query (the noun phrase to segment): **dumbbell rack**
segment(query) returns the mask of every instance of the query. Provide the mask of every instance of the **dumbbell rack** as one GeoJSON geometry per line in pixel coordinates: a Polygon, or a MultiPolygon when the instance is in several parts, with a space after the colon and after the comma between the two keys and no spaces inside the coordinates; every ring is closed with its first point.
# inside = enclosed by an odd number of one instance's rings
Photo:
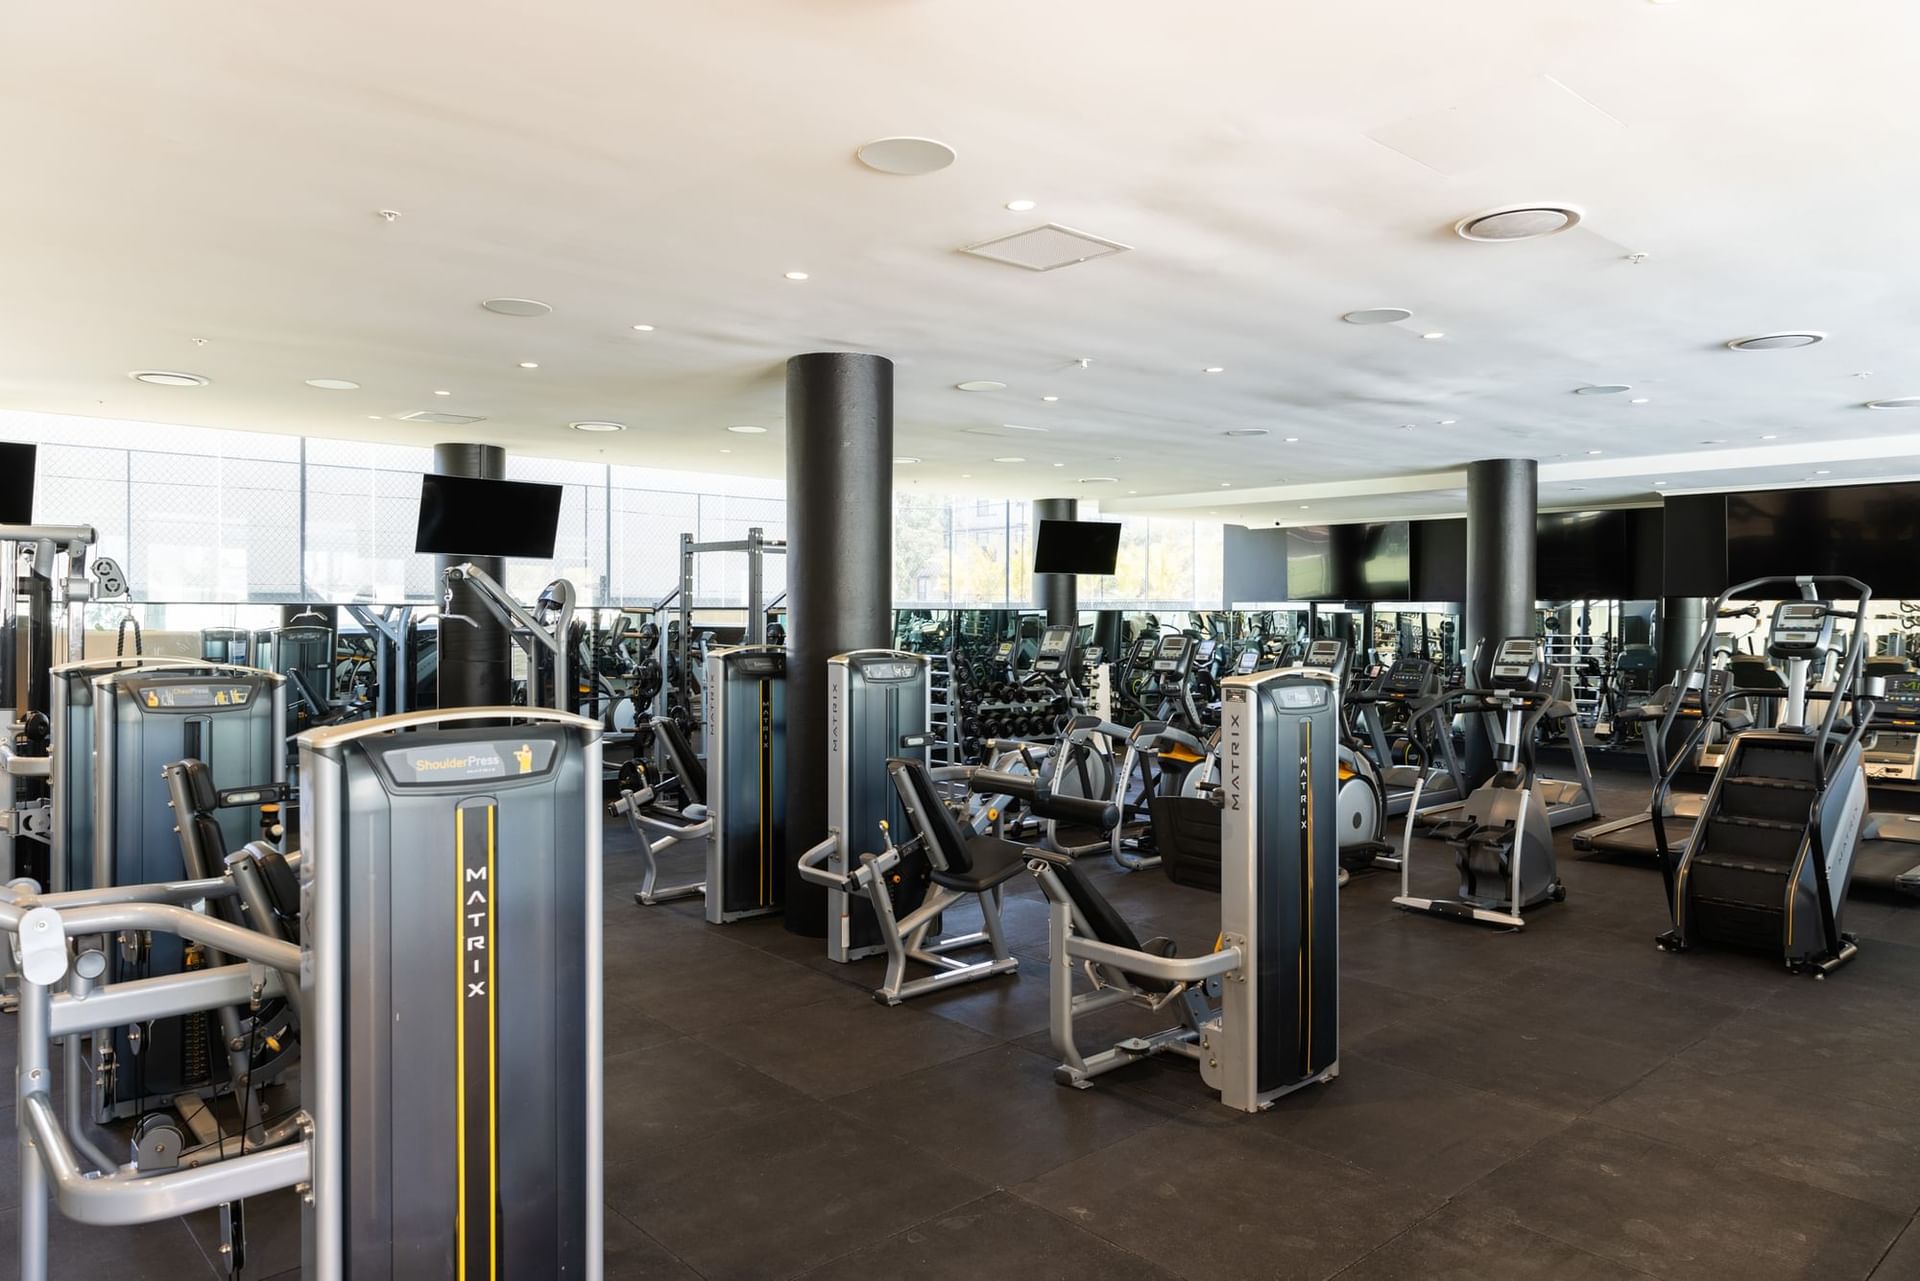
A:
{"type": "Polygon", "coordinates": [[[930,708],[929,728],[934,738],[929,750],[930,765],[935,768],[965,764],[961,749],[959,692],[956,688],[951,657],[945,654],[934,654],[929,657],[930,708]]]}

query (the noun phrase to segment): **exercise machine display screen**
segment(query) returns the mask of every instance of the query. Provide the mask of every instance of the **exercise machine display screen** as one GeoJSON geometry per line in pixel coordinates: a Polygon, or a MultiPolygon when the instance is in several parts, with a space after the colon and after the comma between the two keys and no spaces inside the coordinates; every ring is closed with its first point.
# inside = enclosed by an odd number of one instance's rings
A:
{"type": "Polygon", "coordinates": [[[1141,636],[1134,644],[1131,659],[1133,664],[1137,666],[1144,665],[1151,663],[1155,656],[1158,643],[1154,637],[1148,636],[1141,636]]]}
{"type": "Polygon", "coordinates": [[[1420,696],[1427,686],[1433,666],[1429,660],[1418,658],[1404,658],[1396,661],[1387,671],[1380,682],[1380,696],[1402,702],[1420,696]]]}
{"type": "Polygon", "coordinates": [[[1885,713],[1904,725],[1913,724],[1920,719],[1920,675],[1901,675],[1886,678],[1882,706],[1885,713]]]}
{"type": "Polygon", "coordinates": [[[1176,673],[1184,670],[1192,660],[1187,638],[1183,635],[1170,635],[1161,639],[1153,659],[1152,668],[1157,673],[1176,673]]]}
{"type": "Polygon", "coordinates": [[[1495,655],[1491,670],[1491,677],[1496,687],[1509,688],[1531,688],[1539,679],[1538,646],[1531,638],[1517,637],[1503,640],[1495,655]]]}
{"type": "Polygon", "coordinates": [[[1259,650],[1254,648],[1248,648],[1241,653],[1236,663],[1236,674],[1241,675],[1253,674],[1257,669],[1260,656],[1259,650]]]}
{"type": "Polygon", "coordinates": [[[1203,639],[1197,643],[1194,653],[1195,664],[1204,665],[1212,661],[1218,643],[1211,639],[1203,639]]]}
{"type": "Polygon", "coordinates": [[[1823,603],[1815,601],[1787,601],[1779,604],[1773,614],[1769,651],[1776,656],[1789,658],[1808,657],[1829,647],[1833,638],[1833,621],[1831,613],[1823,603]]]}
{"type": "Polygon", "coordinates": [[[1336,640],[1315,640],[1310,644],[1302,664],[1304,667],[1331,672],[1336,670],[1340,664],[1343,656],[1343,644],[1336,640]]]}
{"type": "Polygon", "coordinates": [[[1033,667],[1037,673],[1054,673],[1063,670],[1071,653],[1076,634],[1074,626],[1048,626],[1044,632],[1033,667]]]}

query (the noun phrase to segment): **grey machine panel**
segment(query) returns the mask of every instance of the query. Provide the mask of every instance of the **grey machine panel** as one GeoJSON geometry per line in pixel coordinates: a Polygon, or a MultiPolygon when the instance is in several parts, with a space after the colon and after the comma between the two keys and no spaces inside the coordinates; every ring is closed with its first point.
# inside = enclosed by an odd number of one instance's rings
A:
{"type": "Polygon", "coordinates": [[[708,807],[713,825],[709,842],[705,900],[707,921],[721,923],[780,911],[784,902],[786,851],[785,826],[786,650],[777,646],[737,646],[709,653],[706,686],[709,722],[703,741],[708,755],[708,807]]]}
{"type": "Polygon", "coordinates": [[[1249,982],[1224,984],[1224,1008],[1228,1023],[1251,1032],[1236,1045],[1237,1062],[1224,1064],[1223,1094],[1229,1102],[1262,1102],[1338,1072],[1338,837],[1336,823],[1339,687],[1330,673],[1284,668],[1223,681],[1222,796],[1222,891],[1224,935],[1247,952],[1249,982]]]}
{"type": "Polygon", "coordinates": [[[458,713],[420,712],[301,736],[303,909],[312,961],[303,980],[304,1007],[328,1053],[303,1075],[303,1103],[315,1120],[315,1192],[306,1209],[306,1274],[369,1281],[541,1281],[601,1276],[600,740],[597,724],[563,713],[501,707],[458,713]]]}
{"type": "MultiPolygon", "coordinates": [[[[930,721],[929,661],[925,655],[889,650],[864,650],[832,657],[828,664],[828,826],[839,833],[838,847],[828,866],[842,876],[856,871],[861,853],[878,853],[884,844],[879,824],[885,820],[897,841],[907,839],[912,833],[885,764],[890,757],[924,756],[930,721]]],[[[835,961],[850,961],[886,950],[870,903],[864,896],[828,891],[828,956],[835,961]]],[[[925,880],[903,879],[894,909],[901,917],[918,907],[925,893],[925,880]]]]}
{"type": "MultiPolygon", "coordinates": [[[[285,706],[281,678],[268,672],[196,665],[189,668],[154,667],[110,672],[91,679],[92,718],[91,857],[82,861],[69,846],[66,873],[70,890],[184,880],[184,859],[162,769],[187,757],[207,762],[217,788],[236,789],[284,779],[285,706]]],[[[203,1013],[157,1020],[113,1032],[110,1058],[96,1079],[95,1108],[98,1119],[131,1116],[167,1104],[180,1094],[213,1094],[228,1084],[228,1062],[216,1021],[203,1013]]],[[[179,937],[155,932],[134,948],[109,948],[109,982],[180,973],[189,962],[179,937]]],[[[238,806],[218,814],[230,850],[260,836],[257,811],[238,806]]],[[[78,800],[77,761],[65,765],[70,800],[78,800]]]]}

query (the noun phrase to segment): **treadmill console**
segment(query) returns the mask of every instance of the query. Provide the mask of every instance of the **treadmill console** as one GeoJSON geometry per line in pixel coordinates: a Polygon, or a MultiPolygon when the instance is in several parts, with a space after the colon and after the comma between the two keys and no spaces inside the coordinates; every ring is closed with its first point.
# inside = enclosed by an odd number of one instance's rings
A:
{"type": "Polygon", "coordinates": [[[1539,646],[1532,637],[1511,637],[1502,641],[1495,653],[1490,671],[1490,683],[1494,689],[1528,691],[1535,690],[1540,686],[1544,672],[1539,646]]]}
{"type": "Polygon", "coordinates": [[[1183,677],[1191,670],[1194,654],[1187,636],[1180,634],[1173,634],[1161,638],[1152,660],[1152,671],[1157,677],[1183,677]]]}
{"type": "Polygon", "coordinates": [[[1776,606],[1771,622],[1768,652],[1771,657],[1790,660],[1811,660],[1833,648],[1834,621],[1830,609],[1823,601],[1784,601],[1776,606]]]}
{"type": "Polygon", "coordinates": [[[1875,731],[1864,754],[1864,769],[1870,779],[1912,782],[1920,777],[1920,674],[1902,674],[1884,678],[1884,694],[1875,706],[1872,725],[1875,731]]]}
{"type": "Polygon", "coordinates": [[[1078,629],[1071,626],[1048,626],[1042,636],[1037,655],[1031,669],[1038,674],[1060,674],[1070,665],[1078,629]]]}
{"type": "Polygon", "coordinates": [[[1434,670],[1431,660],[1415,657],[1397,659],[1379,679],[1376,693],[1378,697],[1398,702],[1405,702],[1422,697],[1427,692],[1434,670]]]}

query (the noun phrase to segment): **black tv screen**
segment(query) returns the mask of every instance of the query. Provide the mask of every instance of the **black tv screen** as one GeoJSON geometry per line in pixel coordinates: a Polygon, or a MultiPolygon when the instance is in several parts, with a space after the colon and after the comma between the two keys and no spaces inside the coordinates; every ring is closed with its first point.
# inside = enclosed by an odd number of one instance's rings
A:
{"type": "Polygon", "coordinates": [[[415,552],[459,556],[550,558],[554,552],[563,486],[427,474],[422,479],[415,552]]]}
{"type": "Polygon", "coordinates": [[[1119,523],[1042,519],[1038,526],[1032,573],[1110,575],[1115,572],[1121,528],[1119,523]]]}
{"type": "Polygon", "coordinates": [[[1541,514],[1536,521],[1535,600],[1556,601],[1636,598],[1632,535],[1626,510],[1600,510],[1541,514]]]}
{"type": "Polygon", "coordinates": [[[27,525],[32,523],[37,446],[30,443],[0,442],[0,525],[27,525]]]}
{"type": "Polygon", "coordinates": [[[1914,555],[1920,533],[1920,485],[1909,483],[1748,492],[1726,496],[1727,579],[1730,585],[1770,576],[1845,575],[1865,581],[1877,598],[1920,599],[1920,558],[1914,555]]]}
{"type": "Polygon", "coordinates": [[[1411,530],[1407,521],[1360,525],[1361,553],[1357,561],[1358,581],[1348,598],[1376,602],[1408,601],[1412,595],[1412,569],[1411,530]]]}
{"type": "Polygon", "coordinates": [[[1334,529],[1327,526],[1299,526],[1285,530],[1286,578],[1286,600],[1306,602],[1321,600],[1341,599],[1334,529]]]}

